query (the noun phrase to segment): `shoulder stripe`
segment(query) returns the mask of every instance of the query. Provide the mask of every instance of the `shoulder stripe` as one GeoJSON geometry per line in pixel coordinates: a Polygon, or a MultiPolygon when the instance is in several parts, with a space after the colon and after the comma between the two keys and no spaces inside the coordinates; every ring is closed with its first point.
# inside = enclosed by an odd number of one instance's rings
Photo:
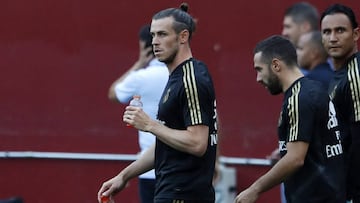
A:
{"type": "Polygon", "coordinates": [[[348,79],[350,86],[351,94],[353,102],[354,108],[354,113],[355,121],[360,121],[360,86],[359,65],[356,57],[351,61],[349,62],[348,67],[348,79]]]}
{"type": "Polygon", "coordinates": [[[299,104],[298,104],[300,88],[301,86],[300,82],[299,82],[293,86],[292,90],[292,94],[288,99],[288,113],[290,125],[289,140],[289,142],[297,140],[299,131],[299,104]]]}
{"type": "Polygon", "coordinates": [[[195,76],[193,62],[191,61],[187,63],[182,67],[184,73],[183,77],[183,81],[185,89],[188,102],[188,106],[190,113],[191,120],[192,124],[197,124],[202,123],[202,119],[201,114],[199,102],[198,93],[195,76]]]}

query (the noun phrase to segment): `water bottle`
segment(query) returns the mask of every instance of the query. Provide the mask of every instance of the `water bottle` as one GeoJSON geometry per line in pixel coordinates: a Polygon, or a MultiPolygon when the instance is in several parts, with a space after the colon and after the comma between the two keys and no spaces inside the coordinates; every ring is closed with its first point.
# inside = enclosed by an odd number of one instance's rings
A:
{"type": "Polygon", "coordinates": [[[141,97],[140,95],[134,95],[132,100],[131,100],[129,104],[130,106],[141,107],[143,106],[141,99],[140,101],[141,97]]]}
{"type": "MultiPolygon", "coordinates": [[[[141,97],[140,95],[134,95],[132,100],[130,101],[129,106],[140,107],[142,108],[143,105],[141,99],[140,101],[141,97]]],[[[129,124],[127,124],[128,127],[133,127],[129,124]]]]}

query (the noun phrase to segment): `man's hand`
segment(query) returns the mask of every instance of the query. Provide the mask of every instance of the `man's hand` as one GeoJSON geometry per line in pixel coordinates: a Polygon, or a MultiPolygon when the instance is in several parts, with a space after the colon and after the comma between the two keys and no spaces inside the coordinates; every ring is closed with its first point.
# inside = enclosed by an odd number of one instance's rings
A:
{"type": "Polygon", "coordinates": [[[257,198],[258,200],[259,195],[256,191],[251,189],[251,187],[241,192],[235,199],[235,203],[252,203],[256,202],[257,198]]]}
{"type": "Polygon", "coordinates": [[[106,203],[114,203],[113,196],[117,193],[124,189],[127,184],[127,181],[124,181],[121,175],[119,174],[113,178],[103,183],[102,186],[98,192],[97,197],[98,195],[98,202],[100,203],[104,203],[103,201],[104,199],[108,202],[106,203]]]}
{"type": "Polygon", "coordinates": [[[142,109],[143,108],[131,106],[127,106],[125,109],[125,111],[123,117],[123,121],[128,124],[134,127],[139,130],[147,132],[149,131],[149,127],[152,120],[142,109]]]}
{"type": "Polygon", "coordinates": [[[281,158],[280,153],[278,148],[274,149],[270,155],[269,155],[265,157],[271,161],[271,165],[273,165],[277,163],[280,159],[281,158]]]}
{"type": "Polygon", "coordinates": [[[151,53],[152,51],[152,47],[146,47],[145,49],[145,42],[141,41],[139,43],[139,57],[137,61],[134,66],[135,67],[137,67],[133,70],[135,70],[146,67],[149,63],[154,57],[153,53],[151,53]]]}

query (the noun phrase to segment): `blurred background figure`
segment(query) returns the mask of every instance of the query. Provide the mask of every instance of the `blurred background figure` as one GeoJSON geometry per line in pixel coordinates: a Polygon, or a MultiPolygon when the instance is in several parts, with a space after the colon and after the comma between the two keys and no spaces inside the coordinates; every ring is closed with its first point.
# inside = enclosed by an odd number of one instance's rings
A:
{"type": "Polygon", "coordinates": [[[319,29],[319,15],[317,10],[314,6],[309,3],[305,2],[298,2],[286,9],[283,20],[283,26],[282,35],[287,38],[296,46],[301,35],[311,31],[315,31],[319,29]]]}
{"type": "Polygon", "coordinates": [[[334,71],[331,68],[327,60],[328,59],[328,55],[322,43],[322,37],[320,31],[311,31],[313,32],[306,33],[300,36],[297,46],[297,50],[298,60],[299,65],[308,72],[306,76],[311,79],[321,81],[327,90],[330,81],[334,75],[334,71]]]}
{"type": "MultiPolygon", "coordinates": [[[[307,2],[298,2],[289,7],[285,11],[283,22],[283,26],[282,35],[290,40],[291,43],[296,47],[298,43],[300,36],[305,33],[318,30],[319,28],[318,23],[319,25],[319,14],[317,10],[314,6],[307,2]]],[[[300,70],[306,75],[307,71],[300,66],[300,70]]]]}
{"type": "MultiPolygon", "coordinates": [[[[134,95],[140,95],[143,106],[143,110],[151,117],[155,119],[157,114],[159,101],[169,76],[169,72],[165,64],[157,60],[154,56],[152,48],[152,37],[150,33],[150,25],[145,25],[140,29],[139,36],[139,57],[132,67],[116,80],[111,86],[109,90],[109,99],[113,101],[119,102],[126,104],[131,100],[134,95]]],[[[154,169],[139,176],[139,192],[141,203],[153,203],[155,184],[155,176],[154,169]]],[[[150,133],[142,131],[138,131],[138,140],[140,149],[142,153],[152,145],[155,143],[155,136],[150,133]]]]}

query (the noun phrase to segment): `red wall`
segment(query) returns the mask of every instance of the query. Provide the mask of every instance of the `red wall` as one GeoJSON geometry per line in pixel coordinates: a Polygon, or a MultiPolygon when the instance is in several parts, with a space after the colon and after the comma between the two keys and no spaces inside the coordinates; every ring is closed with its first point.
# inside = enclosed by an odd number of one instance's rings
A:
{"type": "MultiPolygon", "coordinates": [[[[55,0],[1,0],[0,5],[0,127],[0,151],[47,151],[109,153],[134,153],[138,151],[136,134],[134,129],[125,128],[121,118],[124,106],[111,103],[107,98],[107,91],[111,83],[133,63],[137,56],[137,32],[140,26],[149,22],[154,12],[167,7],[176,7],[182,2],[177,0],[172,1],[160,0],[150,2],[143,0],[135,1],[55,0]]],[[[209,1],[188,0],[190,12],[198,21],[198,29],[192,42],[194,56],[207,63],[213,76],[217,93],[218,107],[221,124],[221,154],[225,156],[250,157],[263,158],[276,147],[276,125],[282,96],[273,97],[260,85],[255,82],[255,72],[252,67],[252,50],[257,41],[281,31],[283,10],[296,1],[275,0],[260,2],[230,0],[226,1],[209,1]]],[[[0,199],[18,194],[28,202],[34,203],[51,202],[96,202],[96,194],[101,182],[117,173],[127,163],[107,161],[91,161],[4,159],[0,161],[0,199]]],[[[238,190],[242,190],[268,169],[267,167],[241,166],[238,170],[238,190]]],[[[131,202],[138,202],[135,181],[116,198],[131,202]]],[[[259,202],[274,202],[279,200],[278,188],[263,195],[259,202]]],[[[321,11],[335,0],[311,2],[321,11]]],[[[344,1],[358,14],[360,10],[358,4],[351,0],[344,1]]]]}

